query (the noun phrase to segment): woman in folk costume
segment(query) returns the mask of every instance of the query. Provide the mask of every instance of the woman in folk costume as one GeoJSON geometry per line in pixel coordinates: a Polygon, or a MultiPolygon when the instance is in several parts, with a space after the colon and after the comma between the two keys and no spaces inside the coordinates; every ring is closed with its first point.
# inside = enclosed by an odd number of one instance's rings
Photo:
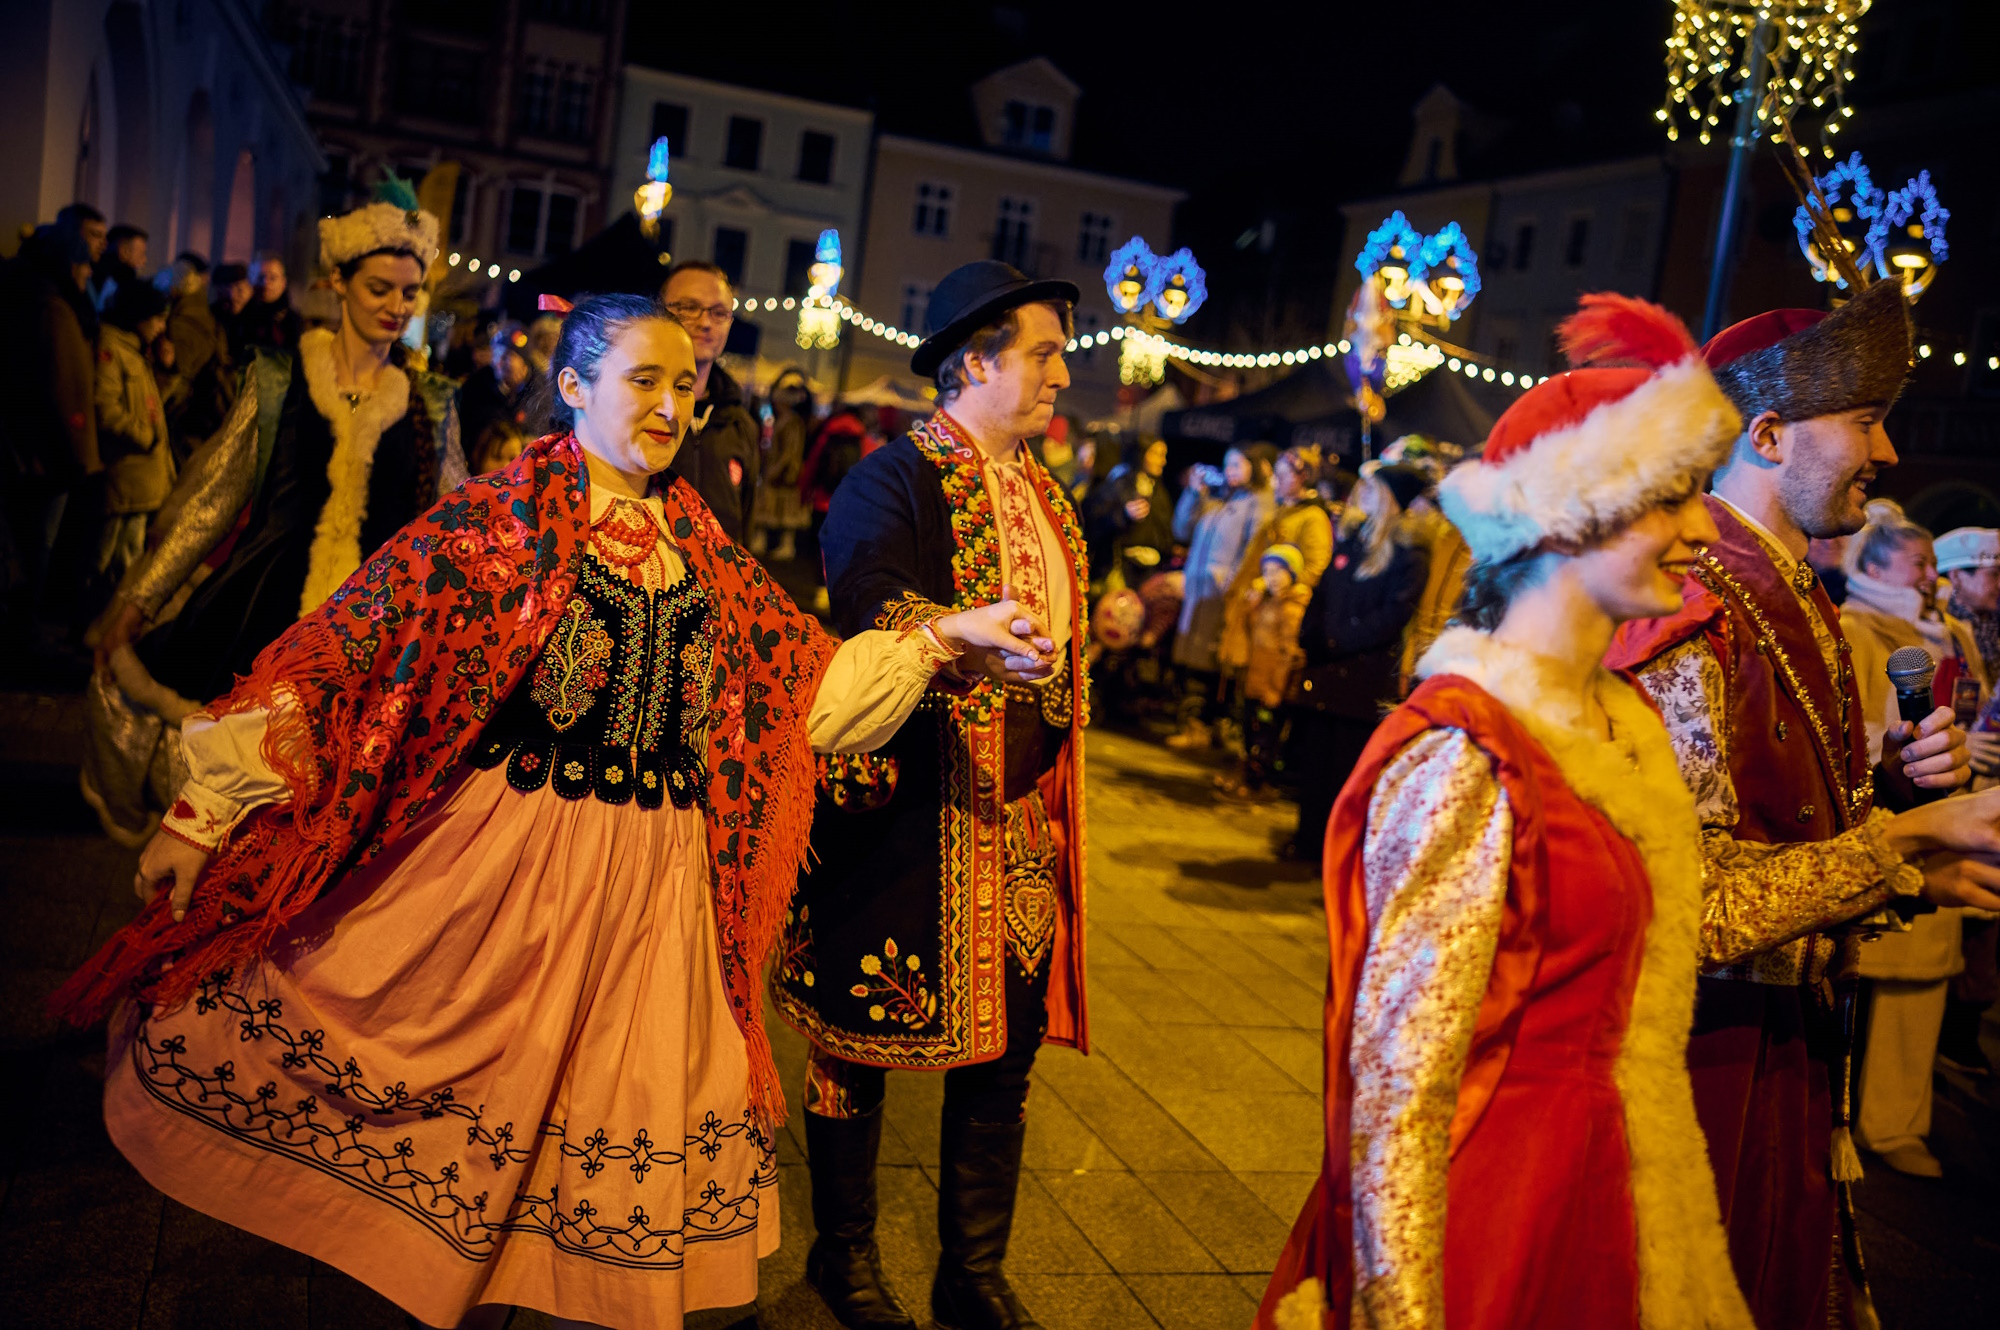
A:
{"type": "Polygon", "coordinates": [[[1531,389],[1496,422],[1481,459],[1445,479],[1441,502],[1474,554],[1460,615],[1420,662],[1421,685],[1378,729],[1337,802],[1324,848],[1331,965],[1325,1016],[1327,1157],[1259,1310],[1259,1327],[1450,1327],[1454,1330],[1751,1327],[1733,1276],[1683,1056],[1693,1005],[1702,886],[1696,815],[1659,716],[1633,687],[1600,666],[1618,621],[1668,612],[1680,603],[1682,574],[1714,529],[1699,498],[1709,471],[1727,456],[1740,425],[1679,322],[1662,309],[1624,296],[1590,295],[1561,331],[1578,369],[1531,389]]]}
{"type": "Polygon", "coordinates": [[[259,348],[245,370],[240,394],[221,430],[191,456],[155,524],[154,548],[125,579],[106,618],[88,699],[91,735],[83,766],[83,792],[114,839],[139,846],[186,773],[176,731],[201,700],[222,694],[284,629],[324,601],[376,549],[467,476],[459,439],[455,384],[404,363],[402,337],[438,247],[438,220],[420,209],[406,183],[391,178],[363,208],[319,222],[320,257],[342,302],[339,328],[306,332],[294,352],[259,348]]]}
{"type": "Polygon", "coordinates": [[[408,526],[261,655],[235,690],[188,718],[184,739],[192,776],[141,859],[138,886],[151,903],[55,999],[72,1019],[115,1011],[105,1103],[111,1137],[148,1180],[181,1202],[341,1267],[433,1326],[497,1324],[507,1304],[616,1328],[679,1326],[683,1309],[754,1301],[757,1259],[778,1244],[773,1133],[783,1107],[761,1018],[760,973],[800,868],[813,803],[813,751],[867,750],[907,718],[938,665],[965,650],[1010,650],[1014,669],[1046,666],[1010,601],[948,614],[921,631],[864,633],[836,645],[722,531],[687,485],[666,472],[691,420],[696,368],[689,334],[652,300],[614,295],[579,304],[555,354],[558,428],[502,471],[468,481],[408,526]]]}

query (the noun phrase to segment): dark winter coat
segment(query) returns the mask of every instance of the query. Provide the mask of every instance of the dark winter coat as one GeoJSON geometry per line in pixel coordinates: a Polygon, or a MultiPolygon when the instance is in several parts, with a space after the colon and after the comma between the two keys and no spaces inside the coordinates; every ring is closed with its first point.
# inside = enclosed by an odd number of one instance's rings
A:
{"type": "Polygon", "coordinates": [[[1357,575],[1366,551],[1358,535],[1337,539],[1332,561],[1307,606],[1299,631],[1307,665],[1295,700],[1311,708],[1357,719],[1374,719],[1383,703],[1394,700],[1403,631],[1414,613],[1425,584],[1428,560],[1425,551],[1396,539],[1390,563],[1376,576],[1363,580],[1357,575]]]}
{"type": "Polygon", "coordinates": [[[675,460],[675,472],[687,480],[714,513],[726,534],[739,545],[745,540],[748,521],[759,480],[760,430],[735,380],[719,364],[711,367],[705,396],[695,404],[694,418],[702,427],[689,433],[675,460]]]}

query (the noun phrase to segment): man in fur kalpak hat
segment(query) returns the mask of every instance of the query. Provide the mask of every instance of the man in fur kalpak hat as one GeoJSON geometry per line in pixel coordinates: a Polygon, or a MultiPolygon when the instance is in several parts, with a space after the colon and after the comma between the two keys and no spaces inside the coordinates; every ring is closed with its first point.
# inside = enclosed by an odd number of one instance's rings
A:
{"type": "Polygon", "coordinates": [[[1846,1093],[1828,1073],[1844,1059],[1828,978],[1857,920],[1894,918],[1885,907],[1921,896],[1942,904],[2000,906],[2000,870],[1949,853],[2000,849],[2000,833],[1971,805],[1916,802],[1916,788],[1948,792],[1967,781],[1965,738],[1941,707],[1913,734],[1906,723],[1885,739],[1882,767],[1893,808],[1877,807],[1864,719],[1838,614],[1805,559],[1808,541],[1858,531],[1868,483],[1897,457],[1882,424],[1909,371],[1910,331],[1900,288],[1888,282],[1863,290],[1838,311],[1776,310],[1728,327],[1702,353],[1745,426],[1707,499],[1720,535],[1691,570],[1681,614],[1624,625],[1606,664],[1633,670],[1662,711],[1703,821],[1706,895],[1701,942],[1703,969],[1689,1059],[1737,1274],[1761,1330],[1847,1325],[1866,1299],[1844,1186],[1861,1172],[1847,1129],[1846,1093]]]}

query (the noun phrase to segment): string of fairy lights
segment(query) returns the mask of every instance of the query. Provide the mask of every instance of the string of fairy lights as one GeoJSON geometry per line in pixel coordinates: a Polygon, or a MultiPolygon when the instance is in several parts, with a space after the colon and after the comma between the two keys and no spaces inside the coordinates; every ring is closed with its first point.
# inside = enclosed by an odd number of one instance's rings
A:
{"type": "MultiPolygon", "coordinates": [[[[1141,354],[1212,368],[1243,369],[1293,368],[1348,354],[1353,349],[1347,339],[1261,352],[1223,352],[1186,345],[1134,326],[1120,325],[1071,339],[1065,349],[1070,353],[1121,343],[1132,344],[1141,354]]],[[[1403,335],[1387,351],[1391,391],[1406,385],[1439,368],[1500,387],[1524,390],[1549,377],[1505,366],[1493,359],[1447,344],[1403,335]]],[[[739,297],[734,307],[747,314],[826,310],[857,331],[912,350],[922,342],[922,336],[870,315],[842,297],[739,297]]]]}

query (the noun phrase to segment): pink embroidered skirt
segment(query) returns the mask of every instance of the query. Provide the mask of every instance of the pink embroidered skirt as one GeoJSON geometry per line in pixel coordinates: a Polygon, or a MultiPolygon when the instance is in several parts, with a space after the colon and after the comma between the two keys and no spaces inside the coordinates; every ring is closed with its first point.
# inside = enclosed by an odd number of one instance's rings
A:
{"type": "Polygon", "coordinates": [[[425,1322],[447,1327],[478,1303],[511,1304],[627,1330],[680,1326],[683,1310],[753,1302],[758,1263],[779,1241],[774,1144],[747,1109],[747,1049],[728,1009],[717,962],[702,813],[515,792],[500,769],[466,772],[404,841],[315,904],[272,959],[233,979],[214,978],[180,1011],[114,1022],[105,1103],[111,1138],[153,1185],[186,1205],[336,1265],[425,1322]]]}

